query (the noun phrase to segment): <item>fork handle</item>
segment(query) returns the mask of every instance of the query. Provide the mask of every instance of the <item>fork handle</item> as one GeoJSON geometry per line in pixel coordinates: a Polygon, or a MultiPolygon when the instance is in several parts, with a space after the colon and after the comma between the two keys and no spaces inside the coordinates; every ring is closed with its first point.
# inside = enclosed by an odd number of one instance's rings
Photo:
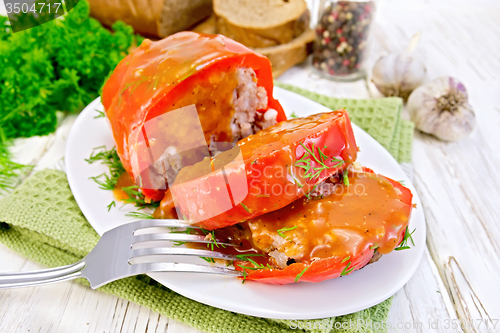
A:
{"type": "Polygon", "coordinates": [[[70,280],[80,277],[82,277],[82,271],[85,267],[85,262],[81,261],[67,266],[65,266],[42,270],[18,273],[0,274],[0,289],[4,289],[21,287],[36,286],[70,280]]]}

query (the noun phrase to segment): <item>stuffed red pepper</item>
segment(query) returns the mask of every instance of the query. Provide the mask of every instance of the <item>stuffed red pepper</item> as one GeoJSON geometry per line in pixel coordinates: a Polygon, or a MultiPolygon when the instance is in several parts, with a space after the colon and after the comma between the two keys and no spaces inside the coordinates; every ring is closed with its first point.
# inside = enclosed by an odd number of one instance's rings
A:
{"type": "Polygon", "coordinates": [[[156,42],[146,40],[135,50],[121,61],[103,88],[102,101],[112,128],[118,154],[126,170],[149,199],[160,200],[168,186],[165,175],[172,174],[172,180],[182,166],[192,164],[207,155],[215,155],[217,146],[213,143],[224,142],[235,143],[239,140],[286,119],[280,104],[273,97],[273,83],[271,65],[267,58],[224,36],[200,34],[193,32],[181,32],[156,42]],[[173,110],[182,110],[174,115],[173,110]]]}

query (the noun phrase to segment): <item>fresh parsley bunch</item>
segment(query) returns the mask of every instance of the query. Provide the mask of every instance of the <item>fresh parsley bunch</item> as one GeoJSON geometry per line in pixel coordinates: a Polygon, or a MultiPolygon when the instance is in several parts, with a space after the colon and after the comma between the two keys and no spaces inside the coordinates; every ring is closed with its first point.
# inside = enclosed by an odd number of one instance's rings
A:
{"type": "Polygon", "coordinates": [[[89,17],[89,4],[85,1],[81,1],[69,14],[37,27],[17,33],[11,33],[4,17],[0,17],[0,61],[2,70],[0,72],[0,128],[5,138],[28,137],[36,135],[44,135],[54,131],[57,124],[56,111],[77,112],[99,95],[99,91],[105,79],[127,52],[137,41],[132,28],[120,21],[113,25],[113,32],[106,29],[96,20],[89,17]]]}
{"type": "Polygon", "coordinates": [[[140,43],[142,38],[135,35],[131,27],[122,22],[114,23],[111,31],[105,28],[96,20],[89,17],[89,6],[86,1],[81,0],[67,15],[31,29],[12,34],[6,17],[0,17],[0,189],[3,182],[2,175],[11,174],[13,164],[10,162],[6,146],[8,141],[13,138],[48,134],[54,131],[57,125],[56,111],[79,112],[97,96],[105,80],[118,63],[128,52],[130,48],[140,43]]]}

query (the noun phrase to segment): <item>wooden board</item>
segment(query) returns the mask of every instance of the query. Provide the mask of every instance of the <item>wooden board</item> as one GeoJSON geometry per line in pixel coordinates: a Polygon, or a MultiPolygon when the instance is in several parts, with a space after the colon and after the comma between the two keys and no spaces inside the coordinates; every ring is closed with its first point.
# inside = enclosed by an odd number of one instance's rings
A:
{"type": "MultiPolygon", "coordinates": [[[[462,331],[453,327],[461,322],[469,324],[463,329],[468,332],[489,332],[500,331],[500,323],[493,327],[500,317],[500,208],[500,179],[496,174],[496,168],[500,167],[500,34],[500,2],[493,0],[466,1],[382,0],[378,2],[378,16],[373,30],[374,44],[368,60],[369,69],[380,55],[403,50],[414,32],[422,32],[422,39],[415,55],[425,61],[430,78],[451,75],[463,81],[469,91],[471,103],[479,114],[477,130],[468,138],[456,143],[444,143],[430,136],[416,132],[413,152],[414,182],[422,200],[428,224],[428,251],[424,257],[417,272],[407,285],[395,295],[388,322],[389,332],[445,332],[462,331]]],[[[45,287],[0,291],[0,332],[199,332],[194,329],[134,304],[89,289],[74,283],[64,283],[45,287]]],[[[379,96],[374,86],[363,80],[350,83],[338,83],[322,79],[312,72],[308,64],[292,68],[280,77],[281,81],[321,93],[339,97],[362,98],[379,96]]],[[[20,161],[38,162],[37,168],[43,168],[57,161],[62,155],[66,135],[74,118],[69,117],[57,133],[48,137],[20,140],[17,146],[20,161]]],[[[0,271],[34,270],[38,266],[0,244],[0,271]]]]}

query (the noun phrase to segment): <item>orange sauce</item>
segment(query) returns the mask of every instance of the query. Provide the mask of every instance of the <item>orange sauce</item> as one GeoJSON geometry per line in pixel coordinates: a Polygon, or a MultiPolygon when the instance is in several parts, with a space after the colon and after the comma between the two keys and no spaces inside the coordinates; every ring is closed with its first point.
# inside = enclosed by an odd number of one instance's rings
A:
{"type": "Polygon", "coordinates": [[[114,189],[113,188],[113,192],[115,199],[122,201],[129,198],[129,196],[122,188],[136,185],[134,181],[130,175],[126,172],[124,172],[118,179],[117,183],[114,189]]]}
{"type": "Polygon", "coordinates": [[[216,249],[226,253],[261,253],[263,257],[251,257],[260,263],[269,263],[276,268],[277,264],[268,254],[275,250],[284,253],[288,259],[297,262],[309,263],[313,260],[335,257],[343,258],[357,255],[369,248],[376,248],[380,254],[386,254],[392,251],[397,245],[399,237],[408,224],[409,206],[402,202],[397,191],[386,178],[370,173],[353,173],[349,178],[350,185],[338,184],[334,193],[324,198],[310,200],[302,198],[281,209],[252,219],[234,226],[216,230],[215,234],[218,239],[227,239],[244,247],[237,248],[216,249]]]}

